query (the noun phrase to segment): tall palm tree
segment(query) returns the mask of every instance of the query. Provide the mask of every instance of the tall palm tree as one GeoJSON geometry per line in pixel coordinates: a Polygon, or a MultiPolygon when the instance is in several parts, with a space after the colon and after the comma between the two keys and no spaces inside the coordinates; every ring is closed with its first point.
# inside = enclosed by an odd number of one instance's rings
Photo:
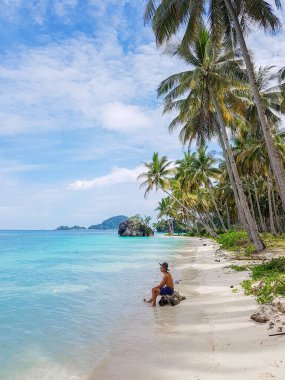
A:
{"type": "MultiPolygon", "coordinates": [[[[205,15],[209,18],[214,41],[219,41],[221,36],[224,36],[226,42],[231,42],[234,48],[238,41],[245,63],[254,99],[257,109],[271,165],[278,186],[283,208],[285,212],[285,170],[281,159],[275,146],[271,131],[270,125],[267,121],[265,112],[254,72],[254,67],[245,41],[244,32],[249,32],[253,25],[257,24],[266,31],[275,32],[281,27],[280,22],[278,18],[275,14],[272,6],[266,0],[201,0],[197,1],[181,0],[148,0],[145,11],[145,22],[151,21],[157,44],[160,45],[169,40],[173,35],[177,34],[180,29],[184,27],[183,33],[182,44],[188,44],[194,41],[197,37],[200,27],[205,23],[205,15]]],[[[278,9],[281,8],[281,0],[275,0],[275,4],[278,9]]]]}
{"type": "Polygon", "coordinates": [[[258,233],[258,229],[255,221],[251,216],[240,178],[237,169],[227,133],[225,119],[229,122],[234,118],[229,107],[235,110],[243,107],[243,102],[233,93],[233,89],[240,87],[241,79],[244,79],[244,74],[240,66],[240,62],[234,57],[230,51],[226,51],[212,43],[209,33],[205,29],[201,29],[199,36],[193,47],[182,45],[174,46],[171,51],[177,55],[187,63],[192,65],[193,69],[172,75],[161,83],[158,89],[158,95],[165,95],[165,112],[175,109],[179,109],[179,116],[172,122],[171,127],[178,125],[186,119],[186,128],[192,127],[192,119],[199,121],[201,126],[206,124],[212,126],[213,124],[217,126],[221,137],[221,144],[223,148],[227,165],[229,171],[229,175],[233,177],[235,183],[232,190],[237,189],[236,202],[242,220],[251,240],[254,244],[257,251],[263,250],[264,245],[258,233]],[[194,101],[199,107],[190,108],[194,101]],[[186,94],[186,98],[182,99],[180,97],[186,94]]]}
{"type": "Polygon", "coordinates": [[[174,168],[171,168],[171,162],[168,161],[166,155],[160,158],[158,152],[154,152],[152,161],[148,163],[143,163],[147,170],[146,172],[142,173],[138,176],[138,180],[143,180],[139,188],[146,187],[145,194],[145,198],[149,192],[154,189],[157,191],[160,189],[173,199],[188,213],[195,219],[199,221],[212,237],[216,237],[217,235],[199,216],[187,207],[176,197],[170,192],[170,177],[174,172],[174,168]]]}
{"type": "MultiPolygon", "coordinates": [[[[265,144],[264,139],[259,136],[259,138],[254,136],[247,130],[240,130],[234,141],[235,145],[235,151],[237,159],[237,163],[241,172],[248,177],[248,173],[253,183],[257,206],[257,211],[258,211],[262,229],[264,229],[263,222],[261,215],[259,202],[258,200],[255,179],[262,178],[265,180],[267,189],[267,197],[270,221],[270,228],[272,233],[275,234],[275,224],[273,221],[273,209],[275,206],[271,199],[274,193],[274,185],[268,156],[268,152],[265,148],[265,144]]],[[[279,154],[285,162],[285,148],[284,139],[285,135],[284,132],[274,134],[275,145],[278,150],[279,154]]],[[[276,227],[279,232],[281,228],[279,221],[276,218],[276,227]]]]}

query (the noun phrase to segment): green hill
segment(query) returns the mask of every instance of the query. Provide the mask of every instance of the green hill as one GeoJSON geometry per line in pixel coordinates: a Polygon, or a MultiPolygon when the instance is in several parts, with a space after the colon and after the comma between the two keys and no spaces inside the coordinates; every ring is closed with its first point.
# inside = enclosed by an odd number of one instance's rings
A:
{"type": "Polygon", "coordinates": [[[128,219],[128,217],[123,215],[118,215],[120,216],[115,216],[107,219],[100,224],[95,225],[91,225],[88,229],[118,229],[118,228],[120,224],[128,219]]]}

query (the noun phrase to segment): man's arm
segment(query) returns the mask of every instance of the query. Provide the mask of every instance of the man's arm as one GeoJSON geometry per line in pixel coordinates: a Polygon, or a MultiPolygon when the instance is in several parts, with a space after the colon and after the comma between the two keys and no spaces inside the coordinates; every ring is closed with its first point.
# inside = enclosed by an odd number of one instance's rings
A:
{"type": "Polygon", "coordinates": [[[163,287],[166,283],[166,276],[165,274],[161,282],[157,287],[161,289],[162,287],[163,289],[163,287]]]}

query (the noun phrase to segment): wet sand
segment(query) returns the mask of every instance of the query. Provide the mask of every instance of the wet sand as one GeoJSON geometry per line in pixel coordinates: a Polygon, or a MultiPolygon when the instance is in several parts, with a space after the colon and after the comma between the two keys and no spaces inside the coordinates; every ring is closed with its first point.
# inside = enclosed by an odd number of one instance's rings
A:
{"type": "Polygon", "coordinates": [[[235,272],[228,268],[229,261],[222,257],[217,257],[216,253],[218,246],[211,241],[192,238],[187,240],[186,248],[176,252],[172,263],[174,279],[182,281],[175,288],[187,299],[178,305],[152,308],[143,303],[142,296],[136,312],[125,321],[125,328],[118,331],[116,335],[110,338],[112,348],[108,355],[97,365],[89,379],[104,380],[202,380],[248,380],[285,379],[285,336],[270,337],[265,325],[257,324],[248,318],[259,307],[253,298],[244,296],[242,292],[232,293],[231,285],[237,286],[246,276],[245,272],[235,272]]]}

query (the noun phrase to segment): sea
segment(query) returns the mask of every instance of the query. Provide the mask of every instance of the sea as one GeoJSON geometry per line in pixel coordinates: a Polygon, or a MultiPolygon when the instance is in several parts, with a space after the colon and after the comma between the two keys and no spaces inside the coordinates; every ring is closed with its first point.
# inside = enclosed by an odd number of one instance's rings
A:
{"type": "Polygon", "coordinates": [[[149,309],[143,302],[143,297],[150,297],[150,289],[161,280],[159,262],[167,261],[171,264],[173,256],[186,245],[184,239],[173,239],[157,233],[154,237],[119,237],[116,231],[73,230],[69,231],[0,231],[0,380],[74,380],[89,379],[92,372],[108,355],[116,341],[116,332],[131,329],[135,315],[136,323],[145,323],[145,318],[151,318],[149,309]]]}

